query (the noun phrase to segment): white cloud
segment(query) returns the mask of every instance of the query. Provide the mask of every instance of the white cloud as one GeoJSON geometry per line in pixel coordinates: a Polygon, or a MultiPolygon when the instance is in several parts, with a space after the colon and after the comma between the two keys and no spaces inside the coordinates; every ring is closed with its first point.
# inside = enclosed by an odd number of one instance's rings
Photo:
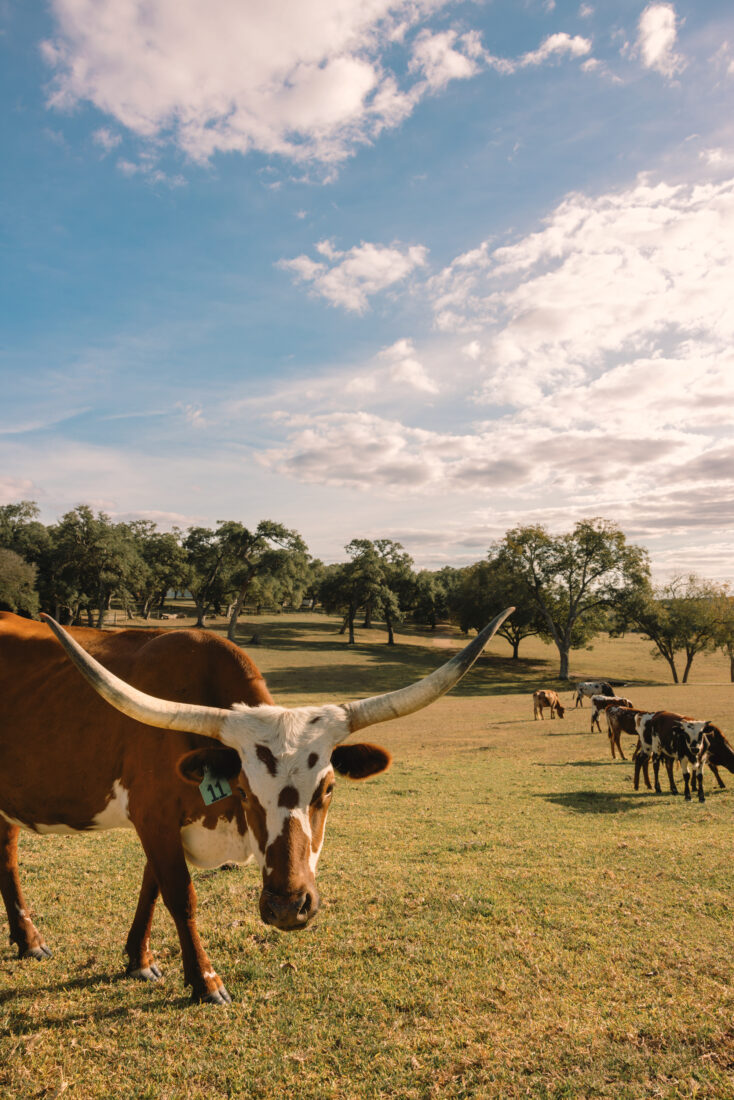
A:
{"type": "MultiPolygon", "coordinates": [[[[261,152],[304,163],[338,164],[360,144],[374,140],[384,129],[399,125],[425,96],[442,91],[451,81],[473,77],[488,65],[505,74],[567,56],[584,57],[592,47],[587,39],[558,32],[517,60],[492,57],[484,50],[478,31],[435,30],[425,24],[449,4],[449,0],[284,0],[275,6],[248,0],[213,0],[205,6],[197,0],[50,0],[58,32],[41,46],[42,55],[54,73],[49,104],[67,110],[86,100],[158,150],[163,141],[172,141],[192,160],[204,162],[217,152],[261,152]]],[[[96,130],[95,140],[108,150],[118,141],[108,126],[96,130]]],[[[126,159],[119,164],[124,173],[149,175],[144,162],[126,159]]]]}
{"type": "Polygon", "coordinates": [[[645,67],[654,69],[666,77],[671,78],[686,65],[684,58],[675,52],[677,36],[677,19],[674,5],[666,3],[653,3],[644,9],[640,17],[638,28],[637,48],[645,67]]]}
{"type": "Polygon", "coordinates": [[[172,136],[191,158],[203,161],[217,151],[259,150],[301,160],[339,161],[354,143],[368,140],[386,126],[396,125],[414,107],[414,100],[398,87],[395,76],[383,67],[380,54],[391,45],[398,21],[410,28],[446,0],[287,0],[277,5],[264,5],[251,0],[213,0],[205,6],[194,0],[52,0],[59,30],[53,40],[43,43],[43,56],[56,73],[51,104],[64,108],[86,99],[141,137],[172,136]]]}
{"type": "Polygon", "coordinates": [[[487,244],[458,258],[429,283],[438,329],[482,337],[486,400],[526,407],[562,387],[582,382],[621,361],[631,362],[669,348],[670,358],[693,367],[699,360],[726,352],[734,339],[734,308],[731,294],[734,272],[734,180],[688,186],[654,185],[643,178],[632,189],[595,198],[572,194],[547,218],[545,228],[509,245],[491,250],[487,244]]]}
{"type": "Polygon", "coordinates": [[[452,80],[469,78],[478,72],[479,66],[474,58],[482,52],[477,37],[464,36],[461,41],[455,31],[435,33],[425,30],[418,35],[413,48],[413,54],[410,64],[410,70],[422,72],[431,90],[435,91],[442,88],[452,80]],[[464,47],[463,51],[456,48],[457,42],[464,47]]]}
{"type": "Polygon", "coordinates": [[[311,284],[313,290],[332,304],[360,314],[367,310],[370,297],[404,280],[417,268],[425,264],[428,250],[422,246],[386,246],[365,242],[345,252],[336,250],[329,241],[322,241],[316,247],[327,262],[317,262],[304,255],[279,262],[278,266],[293,273],[298,280],[311,284]]]}
{"type": "Polygon", "coordinates": [[[537,50],[528,52],[521,57],[518,63],[522,67],[541,64],[552,58],[568,55],[572,57],[581,57],[589,53],[591,49],[591,41],[581,36],[571,36],[564,32],[559,32],[546,38],[537,50]]]}
{"type": "MultiPolygon", "coordinates": [[[[502,246],[481,243],[424,283],[442,333],[417,356],[412,340],[402,339],[381,354],[381,361],[430,363],[430,378],[441,383],[442,419],[452,430],[431,428],[430,402],[378,407],[375,397],[389,381],[384,374],[358,371],[351,393],[368,401],[373,411],[354,413],[347,403],[281,405],[281,440],[264,451],[260,461],[271,472],[314,485],[355,489],[368,497],[451,502],[459,515],[468,497],[492,503],[492,525],[538,521],[567,526],[585,514],[613,516],[633,537],[663,543],[667,536],[699,541],[702,530],[718,545],[734,534],[734,499],[730,490],[734,453],[730,440],[734,406],[734,180],[670,185],[642,177],[630,188],[597,196],[570,194],[536,231],[502,246]],[[484,408],[488,420],[475,420],[484,408]]],[[[727,575],[722,557],[710,559],[717,576],[727,575]]],[[[702,555],[685,559],[688,569],[710,560],[702,555]]]]}

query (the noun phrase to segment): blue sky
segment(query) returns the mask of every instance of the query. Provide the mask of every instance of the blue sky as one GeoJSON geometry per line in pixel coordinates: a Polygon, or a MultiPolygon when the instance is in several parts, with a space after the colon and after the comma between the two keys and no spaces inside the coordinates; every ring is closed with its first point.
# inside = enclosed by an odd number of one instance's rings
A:
{"type": "Polygon", "coordinates": [[[732,581],[734,440],[734,12],[729,2],[599,3],[409,0],[197,0],[0,0],[0,76],[3,92],[0,204],[2,223],[0,503],[34,498],[48,523],[82,501],[122,519],[145,515],[165,526],[273,519],[300,530],[313,554],[333,562],[352,537],[395,537],[424,568],[476,561],[508,527],[533,521],[564,531],[579,518],[603,514],[650,550],[657,578],[685,571],[732,581]]]}

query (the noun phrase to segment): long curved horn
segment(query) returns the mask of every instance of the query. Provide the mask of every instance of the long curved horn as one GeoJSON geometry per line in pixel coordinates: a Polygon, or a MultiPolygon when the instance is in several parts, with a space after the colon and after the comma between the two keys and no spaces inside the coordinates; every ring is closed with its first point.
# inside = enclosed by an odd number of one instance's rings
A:
{"type": "Polygon", "coordinates": [[[404,716],[427,706],[454,687],[476,660],[488,642],[515,608],[509,607],[503,611],[477,635],[475,639],[453,658],[423,679],[405,688],[377,696],[345,704],[349,721],[350,733],[355,732],[370,725],[404,716]]]}
{"type": "Polygon", "coordinates": [[[199,734],[221,740],[220,731],[225,719],[232,713],[226,709],[181,703],[160,699],[140,691],[113,674],[87,652],[49,615],[42,614],[42,618],[53,632],[73,663],[98,694],[114,707],[129,717],[149,726],[199,734]]]}

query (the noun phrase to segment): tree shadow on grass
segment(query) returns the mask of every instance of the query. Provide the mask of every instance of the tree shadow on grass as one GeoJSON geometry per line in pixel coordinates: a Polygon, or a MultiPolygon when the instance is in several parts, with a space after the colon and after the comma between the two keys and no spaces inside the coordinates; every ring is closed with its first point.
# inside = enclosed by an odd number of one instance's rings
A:
{"type": "Polygon", "coordinates": [[[652,800],[647,798],[643,795],[629,795],[586,790],[588,791],[564,792],[534,796],[573,812],[584,814],[606,814],[623,813],[643,809],[653,804],[652,800]]]}

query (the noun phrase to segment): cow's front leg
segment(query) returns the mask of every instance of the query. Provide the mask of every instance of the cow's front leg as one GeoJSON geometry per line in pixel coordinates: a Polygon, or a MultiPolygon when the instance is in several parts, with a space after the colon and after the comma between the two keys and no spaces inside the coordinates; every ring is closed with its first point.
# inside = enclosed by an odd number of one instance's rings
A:
{"type": "Polygon", "coordinates": [[[660,759],[659,755],[655,754],[653,756],[653,765],[654,787],[655,793],[661,794],[662,792],[659,780],[659,773],[660,759]]]}
{"type": "Polygon", "coordinates": [[[231,1003],[231,998],[208,958],[200,939],[196,922],[196,894],[188,869],[178,829],[175,835],[164,836],[153,829],[151,837],[140,835],[151,867],[151,872],[159,887],[162,898],[176,925],[181,948],[185,984],[192,987],[192,1001],[220,1004],[231,1003]]]}
{"type": "Polygon", "coordinates": [[[126,972],[129,976],[146,981],[158,981],[162,976],[150,950],[150,935],[155,906],[160,892],[158,884],[149,861],[146,864],[135,916],[127,940],[125,949],[129,959],[126,972]]]}
{"type": "Polygon", "coordinates": [[[42,962],[51,956],[51,952],[40,933],[35,927],[28,914],[18,875],[17,850],[19,826],[10,824],[0,817],[0,889],[7,912],[10,932],[10,941],[16,944],[21,958],[33,958],[42,962]]]}
{"type": "Polygon", "coordinates": [[[705,801],[705,797],[703,783],[703,763],[694,765],[693,773],[695,778],[697,778],[698,796],[698,800],[701,804],[705,801]]]}
{"type": "Polygon", "coordinates": [[[689,763],[687,759],[684,758],[680,761],[683,774],[684,786],[684,799],[687,801],[691,801],[691,787],[689,763]]]}
{"type": "Polygon", "coordinates": [[[670,792],[676,796],[679,792],[674,779],[674,760],[670,757],[666,756],[664,759],[665,765],[670,787],[670,792]]]}

